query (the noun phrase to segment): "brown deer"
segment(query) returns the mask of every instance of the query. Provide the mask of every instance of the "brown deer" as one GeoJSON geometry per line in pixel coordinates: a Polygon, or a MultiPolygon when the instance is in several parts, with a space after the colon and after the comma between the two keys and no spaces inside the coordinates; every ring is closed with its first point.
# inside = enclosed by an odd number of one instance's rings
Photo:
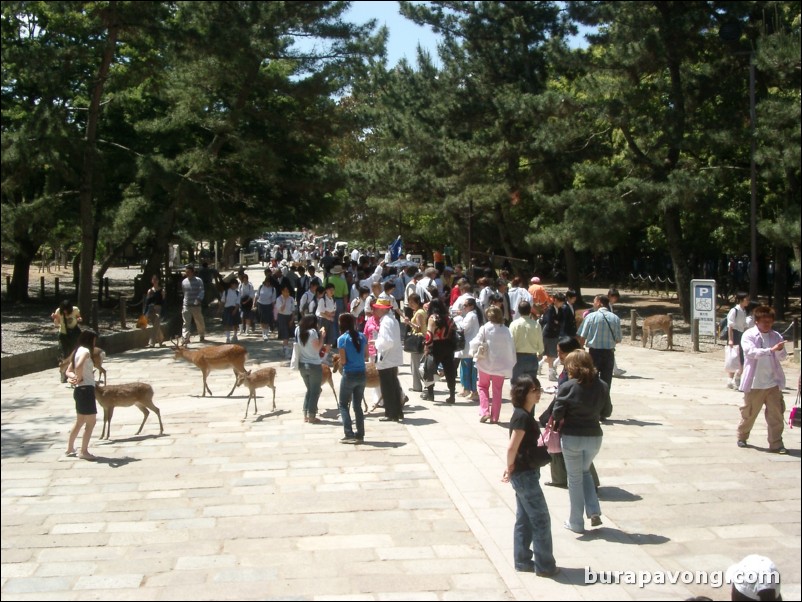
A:
{"type": "MultiPolygon", "coordinates": [[[[228,344],[204,347],[193,351],[188,349],[185,344],[181,343],[178,337],[172,338],[175,359],[183,358],[193,363],[202,371],[203,379],[203,397],[208,390],[210,396],[213,395],[207,383],[207,378],[210,370],[232,368],[236,377],[240,373],[245,372],[244,366],[247,356],[247,350],[239,344],[228,344]]],[[[237,385],[236,382],[227,396],[231,396],[237,385]]]]}
{"type": "Polygon", "coordinates": [[[249,390],[249,396],[246,406],[245,419],[247,416],[250,402],[252,397],[254,402],[254,413],[258,412],[255,389],[266,386],[272,389],[273,395],[273,401],[272,411],[276,411],[275,394],[275,387],[274,383],[276,374],[276,369],[272,367],[265,367],[255,371],[249,370],[238,374],[237,377],[235,387],[245,384],[249,390]]]}
{"type": "MultiPolygon", "coordinates": [[[[374,363],[371,362],[366,364],[366,388],[370,388],[379,387],[379,378],[378,371],[374,363]]],[[[336,373],[341,370],[340,357],[338,354],[332,355],[332,372],[336,373]]],[[[363,403],[365,412],[368,412],[368,405],[363,395],[363,403]]]]}
{"type": "Polygon", "coordinates": [[[103,426],[100,439],[110,439],[110,425],[115,407],[129,407],[133,405],[137,406],[143,413],[143,420],[136,435],[140,434],[151,410],[157,415],[160,426],[160,436],[164,430],[159,408],[153,404],[154,391],[149,384],[138,382],[104,386],[95,386],[96,399],[103,409],[103,426]]]}
{"type": "Polygon", "coordinates": [[[649,338],[650,348],[653,348],[653,340],[656,332],[661,331],[666,334],[668,349],[673,349],[673,323],[670,315],[663,314],[648,317],[643,320],[642,345],[645,349],[647,338],[649,338]]]}
{"type": "MultiPolygon", "coordinates": [[[[100,347],[94,347],[92,353],[92,361],[95,368],[98,372],[98,382],[102,379],[104,385],[107,381],[107,372],[102,366],[106,354],[100,347]]],[[[72,354],[60,361],[59,368],[62,382],[66,382],[66,372],[72,360],[72,354]]]]}
{"type": "MultiPolygon", "coordinates": [[[[333,381],[332,370],[327,364],[323,363],[322,368],[323,375],[322,377],[321,388],[323,384],[328,384],[331,388],[334,395],[337,406],[339,409],[339,404],[336,390],[333,381]]],[[[332,357],[337,357],[336,355],[332,357]]]]}

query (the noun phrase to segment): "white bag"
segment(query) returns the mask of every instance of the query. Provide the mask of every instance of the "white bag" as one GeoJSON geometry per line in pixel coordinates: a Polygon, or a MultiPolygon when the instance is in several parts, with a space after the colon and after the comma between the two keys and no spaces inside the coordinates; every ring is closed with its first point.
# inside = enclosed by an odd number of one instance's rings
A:
{"type": "Polygon", "coordinates": [[[741,364],[739,354],[739,346],[728,346],[725,347],[725,372],[738,372],[741,368],[741,364]]]}

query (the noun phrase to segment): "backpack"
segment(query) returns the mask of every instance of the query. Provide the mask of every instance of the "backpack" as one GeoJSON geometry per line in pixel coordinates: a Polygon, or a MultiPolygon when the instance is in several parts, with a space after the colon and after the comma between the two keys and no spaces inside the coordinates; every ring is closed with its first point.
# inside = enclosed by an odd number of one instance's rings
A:
{"type": "Polygon", "coordinates": [[[463,329],[459,326],[451,319],[451,331],[450,336],[453,347],[455,351],[460,351],[464,350],[466,343],[465,335],[463,329]]]}
{"type": "Polygon", "coordinates": [[[727,340],[728,336],[727,317],[725,316],[719,323],[718,328],[719,326],[719,340],[727,340]]]}

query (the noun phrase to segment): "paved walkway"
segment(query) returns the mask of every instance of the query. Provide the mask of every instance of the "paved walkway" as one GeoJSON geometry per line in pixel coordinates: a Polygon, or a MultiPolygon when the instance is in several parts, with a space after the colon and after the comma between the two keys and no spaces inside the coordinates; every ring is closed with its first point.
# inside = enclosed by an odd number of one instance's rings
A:
{"type": "MultiPolygon", "coordinates": [[[[604,526],[579,536],[561,528],[569,508],[566,490],[544,487],[552,517],[555,554],[563,573],[552,580],[514,572],[512,564],[513,491],[501,482],[510,406],[505,404],[500,425],[479,424],[476,404],[461,402],[453,407],[411,398],[403,425],[368,419],[364,446],[338,445],[341,431],[331,390],[325,387],[321,398],[322,424],[303,424],[300,411],[304,389],[301,379],[287,368],[278,368],[276,412],[270,412],[269,390],[260,390],[259,412],[243,420],[247,390],[224,397],[234,382],[232,373],[213,372],[209,383],[216,396],[201,398],[201,372],[166,349],[145,349],[106,358],[110,383],[144,380],[154,386],[166,433],[158,437],[158,421],[151,415],[141,435],[134,436],[142,417],[133,407],[115,412],[111,443],[93,440],[92,451],[102,458],[95,464],[63,456],[74,413],[70,389],[58,383],[56,369],[2,382],[2,600],[287,599],[410,600],[450,599],[679,600],[696,594],[729,600],[729,591],[701,581],[750,553],[770,556],[782,571],[784,600],[800,600],[800,430],[785,431],[788,457],[765,453],[766,422],[759,418],[747,451],[734,446],[740,395],[724,388],[721,357],[621,347],[617,356],[627,378],[613,380],[614,414],[598,460],[604,526]],[[623,573],[618,584],[586,583],[587,566],[597,576],[605,571],[640,571],[667,584],[638,587],[623,573]]],[[[250,363],[278,364],[280,353],[274,340],[266,348],[255,337],[247,341],[250,363]]],[[[787,363],[788,383],[796,383],[799,366],[787,363]]],[[[445,399],[445,384],[440,382],[438,400],[445,399]]],[[[404,387],[410,384],[408,369],[403,372],[404,387]]],[[[787,390],[789,407],[795,392],[787,390]]]]}

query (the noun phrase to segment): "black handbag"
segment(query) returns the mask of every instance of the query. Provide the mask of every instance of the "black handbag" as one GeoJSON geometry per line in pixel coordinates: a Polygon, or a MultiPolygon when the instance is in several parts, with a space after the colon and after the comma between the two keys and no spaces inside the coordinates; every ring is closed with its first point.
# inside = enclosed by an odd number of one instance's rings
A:
{"type": "Polygon", "coordinates": [[[410,330],[408,330],[403,341],[403,350],[410,353],[423,353],[424,347],[424,336],[415,334],[410,330]]]}

